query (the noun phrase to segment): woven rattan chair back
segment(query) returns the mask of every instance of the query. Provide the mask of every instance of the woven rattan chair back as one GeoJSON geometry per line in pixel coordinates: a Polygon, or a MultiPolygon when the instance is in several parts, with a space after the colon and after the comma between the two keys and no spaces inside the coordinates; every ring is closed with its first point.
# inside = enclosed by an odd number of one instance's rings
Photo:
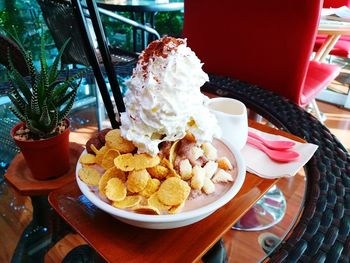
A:
{"type": "Polygon", "coordinates": [[[58,0],[59,1],[47,0],[37,0],[40,7],[45,21],[51,33],[57,48],[60,48],[68,38],[71,38],[70,42],[65,51],[62,57],[62,62],[65,64],[79,64],[87,66],[90,65],[85,51],[83,47],[83,41],[82,36],[80,32],[78,23],[72,8],[70,1],[58,0]]]}

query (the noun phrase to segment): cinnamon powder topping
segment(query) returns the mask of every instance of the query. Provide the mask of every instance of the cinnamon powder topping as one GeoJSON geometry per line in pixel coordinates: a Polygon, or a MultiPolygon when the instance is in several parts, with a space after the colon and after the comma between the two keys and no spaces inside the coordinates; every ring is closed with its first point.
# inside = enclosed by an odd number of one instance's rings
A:
{"type": "Polygon", "coordinates": [[[158,40],[156,40],[149,44],[147,48],[143,51],[141,55],[140,54],[139,62],[142,66],[142,68],[145,72],[143,75],[145,79],[147,77],[147,73],[146,73],[147,66],[151,58],[160,57],[167,58],[168,54],[173,50],[176,50],[178,46],[185,43],[186,42],[182,39],[178,39],[173,37],[165,37],[158,40]]]}

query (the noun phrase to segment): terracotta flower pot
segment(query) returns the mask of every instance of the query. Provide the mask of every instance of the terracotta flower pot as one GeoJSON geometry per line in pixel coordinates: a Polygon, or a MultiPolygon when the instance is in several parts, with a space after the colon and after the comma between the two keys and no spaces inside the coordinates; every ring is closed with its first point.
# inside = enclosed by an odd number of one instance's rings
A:
{"type": "Polygon", "coordinates": [[[26,161],[26,162],[32,173],[33,177],[39,180],[44,180],[61,176],[62,175],[69,170],[70,166],[69,159],[69,121],[67,120],[68,124],[68,128],[62,133],[51,138],[47,139],[40,140],[28,141],[17,140],[14,136],[17,130],[21,128],[25,124],[22,122],[17,124],[11,129],[11,134],[16,144],[20,149],[26,161]]]}

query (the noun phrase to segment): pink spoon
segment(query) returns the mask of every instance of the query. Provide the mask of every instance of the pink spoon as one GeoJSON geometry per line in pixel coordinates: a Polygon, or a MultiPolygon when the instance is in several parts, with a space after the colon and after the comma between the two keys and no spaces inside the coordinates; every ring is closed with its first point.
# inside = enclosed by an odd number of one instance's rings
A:
{"type": "Polygon", "coordinates": [[[258,141],[248,137],[247,143],[254,146],[262,151],[271,159],[278,162],[290,162],[295,160],[299,157],[299,153],[298,153],[294,151],[287,151],[273,150],[268,148],[258,141]]]}
{"type": "Polygon", "coordinates": [[[294,146],[295,144],[295,142],[289,141],[277,140],[275,141],[267,140],[254,133],[250,131],[248,131],[248,136],[255,139],[259,140],[261,142],[267,147],[271,149],[281,150],[285,150],[290,148],[294,146]]]}

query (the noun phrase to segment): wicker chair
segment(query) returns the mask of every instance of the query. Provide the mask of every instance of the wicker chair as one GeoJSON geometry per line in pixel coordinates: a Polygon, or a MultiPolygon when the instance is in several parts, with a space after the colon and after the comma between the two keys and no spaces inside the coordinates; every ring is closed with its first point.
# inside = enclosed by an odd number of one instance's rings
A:
{"type": "Polygon", "coordinates": [[[241,100],[249,108],[260,114],[277,127],[291,133],[319,146],[317,151],[305,167],[307,175],[307,189],[305,195],[304,207],[299,219],[286,238],[263,262],[279,263],[284,262],[350,262],[350,154],[332,133],[316,119],[297,105],[273,92],[262,89],[258,86],[226,77],[222,77],[211,75],[209,84],[203,86],[203,91],[226,97],[230,97],[241,100]]]}
{"type": "Polygon", "coordinates": [[[26,66],[24,55],[17,44],[6,36],[0,34],[0,64],[5,65],[3,66],[8,67],[8,55],[10,55],[12,62],[14,66],[18,71],[21,75],[26,76],[28,75],[28,70],[26,66]]]}
{"type": "MultiPolygon", "coordinates": [[[[60,48],[67,39],[71,39],[70,43],[62,57],[62,62],[65,64],[78,64],[87,66],[91,65],[84,48],[83,36],[79,29],[79,25],[75,15],[70,1],[60,1],[42,0],[38,0],[38,3],[41,8],[44,19],[51,33],[57,48],[60,48]]],[[[113,46],[113,61],[116,63],[123,62],[123,63],[132,61],[135,59],[135,55],[119,49],[113,46]]],[[[102,62],[101,58],[98,62],[102,62]]]]}
{"type": "MultiPolygon", "coordinates": [[[[103,43],[107,43],[107,39],[104,36],[104,30],[99,18],[99,28],[92,24],[91,18],[86,6],[79,1],[79,7],[77,6],[78,2],[74,1],[74,7],[71,0],[37,0],[42,10],[44,18],[49,28],[57,47],[60,48],[69,37],[71,41],[62,58],[63,63],[68,64],[79,64],[87,66],[91,66],[105,106],[111,125],[115,128],[119,126],[113,106],[104,78],[106,72],[112,91],[118,110],[123,103],[120,94],[119,85],[115,76],[115,72],[123,76],[130,76],[137,60],[138,55],[108,44],[102,44],[94,39],[99,40],[99,36],[103,34],[104,39],[103,43]],[[114,67],[113,74],[109,69],[114,67]],[[105,65],[110,62],[112,65],[105,65]],[[106,57],[108,55],[108,62],[106,57]]],[[[139,24],[134,21],[109,11],[95,7],[99,17],[100,13],[122,23],[126,23],[136,29],[145,31],[159,38],[159,34],[152,28],[139,24]]],[[[88,6],[93,2],[87,1],[88,6]]]]}

